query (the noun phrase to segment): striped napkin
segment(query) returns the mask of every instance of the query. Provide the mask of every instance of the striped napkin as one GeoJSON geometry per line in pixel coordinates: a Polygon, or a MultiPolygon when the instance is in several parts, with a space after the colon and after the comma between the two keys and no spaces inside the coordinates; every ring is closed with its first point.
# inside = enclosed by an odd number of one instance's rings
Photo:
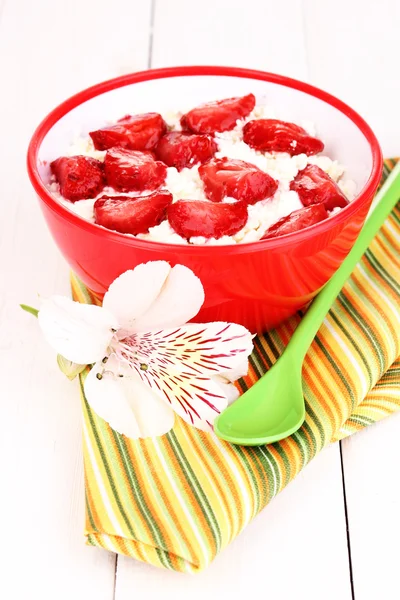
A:
{"type": "MultiPolygon", "coordinates": [[[[278,443],[260,447],[239,447],[223,442],[213,435],[194,429],[177,417],[173,431],[159,438],[133,441],[118,434],[89,408],[83,393],[84,372],[81,377],[84,423],[84,454],[86,501],[86,536],[88,544],[105,548],[158,566],[183,572],[198,572],[206,567],[324,446],[349,435],[400,409],[400,202],[373,242],[342,291],[321,328],[306,357],[303,370],[306,416],[305,423],[297,433],[278,443]]],[[[275,330],[256,338],[248,376],[237,383],[243,392],[252,386],[280,355],[301,318],[300,313],[275,330]]],[[[72,275],[73,297],[81,302],[97,302],[80,281],[72,275]]],[[[386,160],[384,177],[393,168],[395,160],[386,160]]]]}

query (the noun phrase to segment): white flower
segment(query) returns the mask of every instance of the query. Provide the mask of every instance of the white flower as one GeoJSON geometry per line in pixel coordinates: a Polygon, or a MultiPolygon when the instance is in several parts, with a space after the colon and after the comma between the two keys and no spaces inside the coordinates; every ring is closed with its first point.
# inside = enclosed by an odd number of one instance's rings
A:
{"type": "Polygon", "coordinates": [[[75,302],[68,298],[55,296],[44,302],[38,316],[40,325],[50,345],[67,360],[82,364],[94,364],[85,381],[85,394],[89,404],[112,428],[128,437],[137,438],[162,435],[174,427],[174,411],[186,421],[197,428],[211,431],[214,418],[239,395],[232,382],[248,372],[248,357],[253,347],[251,334],[243,326],[222,322],[194,324],[185,324],[198,313],[204,301],[204,291],[201,282],[190,269],[180,265],[171,268],[167,262],[158,261],[139,265],[133,270],[125,272],[112,283],[104,298],[102,307],[75,302]]]}

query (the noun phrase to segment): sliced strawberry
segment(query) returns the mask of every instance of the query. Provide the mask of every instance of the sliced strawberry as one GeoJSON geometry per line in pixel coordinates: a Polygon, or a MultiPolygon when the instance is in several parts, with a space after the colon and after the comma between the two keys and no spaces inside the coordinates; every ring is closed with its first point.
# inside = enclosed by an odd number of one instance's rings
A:
{"type": "Polygon", "coordinates": [[[167,171],[167,167],[162,163],[154,160],[153,156],[148,152],[135,151],[122,148],[113,148],[107,151],[105,158],[105,171],[108,185],[119,191],[133,191],[154,190],[161,186],[165,180],[167,171]]]}
{"type": "Polygon", "coordinates": [[[215,204],[205,201],[198,200],[194,201],[179,200],[175,203],[170,205],[167,212],[167,217],[172,228],[181,236],[185,238],[189,238],[193,236],[202,236],[208,238],[219,238],[225,235],[229,236],[233,235],[243,228],[247,221],[248,217],[247,204],[239,202],[232,204],[215,204]]]}
{"type": "Polygon", "coordinates": [[[214,202],[219,202],[226,196],[232,197],[238,200],[243,200],[248,204],[252,204],[272,196],[276,191],[278,187],[278,183],[271,177],[253,164],[241,160],[226,158],[220,159],[212,159],[199,168],[199,174],[204,184],[205,193],[207,197],[214,202]]]}
{"type": "Polygon", "coordinates": [[[315,224],[329,217],[324,204],[320,204],[316,204],[294,211],[287,216],[282,218],[269,228],[261,239],[268,239],[295,232],[315,224]]]}
{"type": "Polygon", "coordinates": [[[290,189],[296,191],[299,195],[301,201],[304,206],[308,206],[314,204],[323,203],[328,211],[336,207],[344,207],[348,204],[348,200],[338,186],[322,169],[315,165],[307,165],[306,168],[299,172],[290,185],[290,189]]]}
{"type": "Polygon", "coordinates": [[[176,167],[179,171],[186,167],[191,167],[198,163],[203,163],[211,158],[217,150],[217,146],[213,139],[207,135],[199,135],[187,133],[175,132],[170,132],[163,136],[159,142],[155,150],[157,157],[166,164],[171,167],[176,167]]]}
{"type": "Polygon", "coordinates": [[[98,150],[106,150],[113,147],[122,147],[134,150],[150,150],[154,148],[167,129],[166,124],[161,115],[157,113],[147,113],[133,116],[127,115],[121,119],[114,125],[97,130],[89,133],[93,141],[94,147],[98,150]]]}
{"type": "Polygon", "coordinates": [[[52,162],[50,165],[51,170],[60,186],[60,193],[67,199],[73,202],[83,199],[93,198],[101,192],[105,185],[104,164],[96,159],[80,155],[68,157],[61,157],[52,162]]]}
{"type": "Polygon", "coordinates": [[[236,97],[208,103],[198,106],[182,116],[181,121],[182,128],[197,133],[210,134],[230,130],[234,128],[237,120],[248,116],[255,106],[255,97],[252,93],[242,97],[236,97]]]}
{"type": "Polygon", "coordinates": [[[103,196],[95,201],[94,208],[95,222],[109,229],[124,233],[136,235],[140,233],[147,233],[150,227],[154,227],[162,222],[166,215],[166,209],[172,202],[172,195],[168,192],[163,191],[159,192],[155,192],[147,196],[136,197],[122,196],[103,196]]]}
{"type": "Polygon", "coordinates": [[[286,152],[293,156],[303,153],[310,155],[317,154],[323,150],[324,144],[318,139],[309,135],[303,128],[291,123],[273,119],[259,119],[247,123],[243,129],[243,141],[256,150],[271,152],[286,152]]]}

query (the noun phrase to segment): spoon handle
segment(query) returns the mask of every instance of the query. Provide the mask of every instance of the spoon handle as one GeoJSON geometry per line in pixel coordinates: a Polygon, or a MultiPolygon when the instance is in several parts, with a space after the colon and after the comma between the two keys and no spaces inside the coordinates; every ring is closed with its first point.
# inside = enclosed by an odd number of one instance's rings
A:
{"type": "Polygon", "coordinates": [[[397,202],[400,198],[400,161],[393,170],[376,196],[372,205],[374,209],[370,212],[364,225],[352,249],[343,262],[340,267],[322,289],[313,301],[294,333],[289,343],[302,361],[328,312],[350,275],[397,202]]]}

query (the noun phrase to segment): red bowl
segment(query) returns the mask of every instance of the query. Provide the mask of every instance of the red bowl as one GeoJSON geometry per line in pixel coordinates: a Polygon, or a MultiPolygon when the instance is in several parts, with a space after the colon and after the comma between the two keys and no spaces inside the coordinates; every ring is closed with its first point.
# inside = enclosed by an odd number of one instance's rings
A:
{"type": "Polygon", "coordinates": [[[241,323],[253,331],[262,331],[275,326],[293,314],[310,300],[334,273],[350,250],[362,226],[380,179],[382,168],[382,155],[377,139],[365,121],[347,105],[325,92],[302,82],[265,72],[235,68],[194,66],[151,70],[120,77],[92,87],[70,98],[51,112],[42,122],[33,135],[28,152],[28,171],[32,184],[38,195],[45,218],[56,243],[73,270],[94,293],[102,295],[117,276],[141,263],[153,260],[166,260],[172,265],[179,263],[188,266],[200,277],[205,289],[205,302],[196,320],[201,321],[221,320],[241,323]],[[49,178],[49,161],[63,154],[71,142],[73,132],[80,128],[85,133],[102,125],[105,121],[132,112],[162,111],[172,107],[191,106],[213,99],[249,93],[266,96],[271,104],[288,113],[287,121],[312,120],[325,143],[326,154],[337,158],[347,167],[348,176],[357,182],[358,195],[348,206],[333,217],[302,231],[277,238],[245,244],[218,246],[183,246],[135,239],[100,227],[79,217],[54,199],[46,188],[49,178]]]}

